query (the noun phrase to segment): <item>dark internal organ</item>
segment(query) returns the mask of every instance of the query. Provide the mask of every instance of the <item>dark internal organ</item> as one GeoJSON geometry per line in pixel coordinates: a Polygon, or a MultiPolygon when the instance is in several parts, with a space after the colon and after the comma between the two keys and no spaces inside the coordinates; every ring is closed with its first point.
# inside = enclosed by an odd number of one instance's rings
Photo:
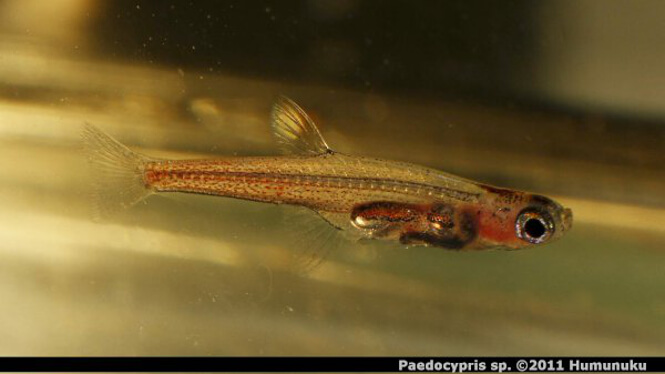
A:
{"type": "Polygon", "coordinates": [[[474,240],[477,234],[477,223],[474,215],[469,209],[457,208],[453,205],[436,203],[432,204],[414,204],[380,201],[360,204],[354,207],[350,217],[353,225],[373,238],[397,239],[403,244],[413,244],[428,245],[450,249],[462,249],[474,240]]]}
{"type": "Polygon", "coordinates": [[[409,223],[413,223],[418,219],[420,206],[413,204],[380,201],[361,204],[354,207],[351,213],[351,221],[354,226],[364,231],[373,237],[378,238],[388,236],[398,229],[409,223]]]}

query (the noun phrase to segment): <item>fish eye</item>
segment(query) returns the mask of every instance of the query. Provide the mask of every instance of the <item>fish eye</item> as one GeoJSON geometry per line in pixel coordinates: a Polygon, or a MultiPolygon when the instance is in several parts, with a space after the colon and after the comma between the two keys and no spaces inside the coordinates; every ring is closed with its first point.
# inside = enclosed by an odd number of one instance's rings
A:
{"type": "Polygon", "coordinates": [[[524,224],[524,232],[529,236],[533,238],[540,238],[546,233],[546,229],[545,225],[542,221],[538,219],[530,218],[524,224]]]}
{"type": "Polygon", "coordinates": [[[548,240],[554,230],[554,226],[553,221],[550,215],[546,213],[533,210],[524,210],[518,217],[516,221],[516,234],[521,239],[534,244],[541,243],[548,240]]]}

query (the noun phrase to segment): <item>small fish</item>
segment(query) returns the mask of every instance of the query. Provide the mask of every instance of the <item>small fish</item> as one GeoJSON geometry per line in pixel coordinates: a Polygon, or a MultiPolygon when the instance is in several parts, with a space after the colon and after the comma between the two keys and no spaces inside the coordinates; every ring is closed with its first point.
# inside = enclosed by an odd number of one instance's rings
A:
{"type": "Polygon", "coordinates": [[[572,226],[572,212],[549,198],[539,195],[486,185],[428,168],[407,163],[347,155],[331,150],[308,115],[290,99],[280,98],[274,106],[272,113],[272,130],[285,155],[270,157],[231,157],[191,160],[167,160],[152,158],[134,152],[88,123],[82,134],[94,172],[99,174],[97,181],[97,213],[102,215],[133,205],[154,192],[178,192],[213,195],[261,202],[302,206],[314,211],[336,228],[357,239],[381,239],[409,245],[432,246],[456,250],[517,249],[551,242],[565,234],[572,226]]]}

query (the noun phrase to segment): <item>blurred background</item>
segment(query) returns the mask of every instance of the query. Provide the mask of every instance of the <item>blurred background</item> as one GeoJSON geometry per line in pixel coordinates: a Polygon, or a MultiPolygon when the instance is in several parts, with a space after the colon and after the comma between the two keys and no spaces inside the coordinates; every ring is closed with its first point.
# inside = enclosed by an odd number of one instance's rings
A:
{"type": "Polygon", "coordinates": [[[665,344],[665,26],[665,3],[657,0],[465,1],[374,1],[370,0],[198,1],[0,0],[0,355],[662,355],[665,344]],[[552,195],[574,211],[575,228],[557,243],[519,252],[460,253],[438,249],[344,243],[318,267],[304,275],[295,273],[287,260],[307,248],[316,248],[324,236],[304,234],[319,222],[293,220],[290,208],[201,196],[156,196],[99,224],[90,220],[89,175],[79,139],[81,124],[91,122],[137,150],[150,155],[177,158],[276,154],[268,123],[271,104],[280,93],[291,97],[312,114],[332,148],[343,152],[415,162],[488,183],[552,195]]]}

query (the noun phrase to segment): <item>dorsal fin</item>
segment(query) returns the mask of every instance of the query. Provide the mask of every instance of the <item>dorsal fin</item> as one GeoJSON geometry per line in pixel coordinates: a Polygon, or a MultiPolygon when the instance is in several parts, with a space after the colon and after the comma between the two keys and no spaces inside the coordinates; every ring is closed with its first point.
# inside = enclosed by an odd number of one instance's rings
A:
{"type": "Polygon", "coordinates": [[[293,101],[281,95],[273,106],[271,122],[273,133],[281,149],[285,153],[302,154],[307,154],[314,155],[332,152],[331,151],[314,123],[305,112],[293,101]]]}

